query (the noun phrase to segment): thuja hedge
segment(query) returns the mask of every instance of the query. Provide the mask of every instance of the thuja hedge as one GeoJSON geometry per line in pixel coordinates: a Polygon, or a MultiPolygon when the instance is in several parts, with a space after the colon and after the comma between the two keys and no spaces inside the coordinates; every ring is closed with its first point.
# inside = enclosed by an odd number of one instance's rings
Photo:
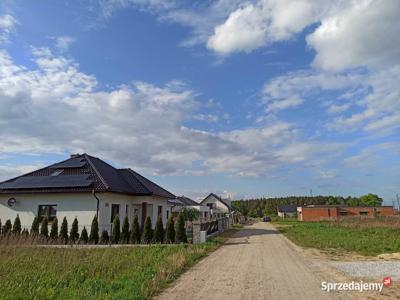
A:
{"type": "Polygon", "coordinates": [[[131,225],[127,217],[125,217],[122,223],[122,229],[120,220],[118,216],[114,217],[111,230],[111,237],[107,231],[103,230],[100,235],[97,216],[94,217],[92,223],[89,235],[85,226],[80,234],[78,231],[79,223],[77,217],[74,220],[68,233],[68,222],[65,216],[59,229],[57,218],[52,219],[49,233],[49,221],[46,216],[40,221],[36,216],[33,220],[30,233],[27,229],[21,230],[21,222],[18,214],[12,225],[11,220],[6,220],[3,226],[0,219],[0,242],[6,238],[9,243],[13,241],[13,237],[16,241],[20,241],[24,237],[26,241],[30,240],[38,243],[49,244],[142,244],[162,244],[187,243],[186,231],[184,225],[184,217],[180,214],[175,225],[174,219],[171,216],[167,221],[165,230],[161,217],[157,217],[155,229],[152,229],[152,223],[149,215],[146,219],[142,229],[140,226],[136,215],[131,225]]]}

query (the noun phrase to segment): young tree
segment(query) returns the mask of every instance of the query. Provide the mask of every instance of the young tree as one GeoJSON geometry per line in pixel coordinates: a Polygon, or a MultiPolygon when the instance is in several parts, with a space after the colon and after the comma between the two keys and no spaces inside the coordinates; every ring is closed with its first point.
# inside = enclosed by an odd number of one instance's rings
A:
{"type": "Polygon", "coordinates": [[[122,239],[123,243],[129,243],[129,220],[127,216],[125,216],[123,223],[121,235],[122,235],[122,239]]]}
{"type": "Polygon", "coordinates": [[[369,194],[361,196],[359,199],[362,205],[365,206],[381,206],[383,199],[379,197],[379,196],[375,194],[369,193],[369,194]]]}
{"type": "Polygon", "coordinates": [[[114,218],[112,226],[112,234],[111,239],[112,243],[118,244],[119,240],[120,242],[121,231],[120,224],[120,220],[118,215],[117,214],[114,218]]]}
{"type": "Polygon", "coordinates": [[[45,238],[48,238],[49,233],[48,228],[48,219],[46,215],[45,217],[43,217],[41,224],[40,231],[40,235],[45,238]]]}
{"type": "Polygon", "coordinates": [[[88,234],[86,228],[84,227],[81,233],[80,237],[80,241],[84,243],[85,244],[89,243],[88,242],[88,234]]]}
{"type": "Polygon", "coordinates": [[[145,244],[149,244],[151,243],[153,234],[152,229],[152,225],[150,216],[147,216],[143,227],[142,238],[142,242],[145,244]]]}
{"type": "Polygon", "coordinates": [[[55,240],[58,238],[58,220],[55,216],[51,225],[50,235],[50,239],[54,241],[55,240]]]}
{"type": "Polygon", "coordinates": [[[39,233],[39,221],[38,217],[34,216],[36,217],[34,218],[31,226],[31,235],[38,235],[39,233]]]}
{"type": "Polygon", "coordinates": [[[179,214],[177,219],[176,228],[176,234],[175,241],[178,243],[187,243],[187,238],[186,234],[185,223],[184,218],[182,214],[179,214]]]}
{"type": "Polygon", "coordinates": [[[0,218],[0,236],[2,233],[2,228],[3,230],[2,226],[2,223],[0,218]]]}
{"type": "Polygon", "coordinates": [[[96,215],[93,219],[90,232],[89,238],[89,242],[93,244],[97,244],[99,241],[99,229],[97,216],[96,215]]]}
{"type": "Polygon", "coordinates": [[[12,224],[10,220],[8,218],[8,221],[7,219],[3,228],[3,232],[4,234],[8,234],[10,233],[12,228],[12,224]]]}
{"type": "Polygon", "coordinates": [[[60,236],[59,236],[62,240],[64,244],[67,244],[68,240],[68,223],[66,217],[64,217],[61,225],[60,232],[60,236]]]}
{"type": "Polygon", "coordinates": [[[18,213],[16,217],[17,218],[15,218],[12,230],[13,234],[19,235],[21,232],[21,223],[18,213]]]}
{"type": "Polygon", "coordinates": [[[130,242],[134,244],[139,244],[140,242],[141,237],[140,236],[140,229],[138,220],[138,216],[136,214],[135,216],[132,225],[131,229],[130,238],[130,242]]]}
{"type": "Polygon", "coordinates": [[[164,229],[162,219],[160,215],[157,219],[157,220],[154,233],[154,242],[157,243],[163,243],[164,239],[164,229]]]}
{"type": "Polygon", "coordinates": [[[171,215],[167,221],[166,226],[166,243],[171,244],[173,244],[175,241],[175,226],[172,215],[171,215]]]}
{"type": "Polygon", "coordinates": [[[72,224],[69,238],[74,244],[79,238],[79,234],[78,229],[79,227],[77,218],[76,216],[72,224]]]}
{"type": "Polygon", "coordinates": [[[108,230],[103,230],[100,238],[100,243],[103,244],[108,244],[109,242],[109,235],[107,231],[108,230]]]}

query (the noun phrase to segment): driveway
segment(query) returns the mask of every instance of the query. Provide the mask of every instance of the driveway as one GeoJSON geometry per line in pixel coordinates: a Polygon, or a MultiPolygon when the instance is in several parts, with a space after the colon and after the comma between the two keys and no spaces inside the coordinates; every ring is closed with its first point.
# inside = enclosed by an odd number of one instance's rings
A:
{"type": "Polygon", "coordinates": [[[338,294],[328,293],[320,289],[322,280],[332,281],[329,275],[322,272],[314,267],[312,262],[302,255],[298,248],[290,242],[269,223],[257,223],[247,227],[239,232],[223,246],[182,275],[175,283],[156,298],[160,300],[183,299],[215,299],[219,300],[230,299],[283,299],[288,300],[293,299],[297,300],[304,299],[310,300],[333,299],[340,299],[338,294]]]}

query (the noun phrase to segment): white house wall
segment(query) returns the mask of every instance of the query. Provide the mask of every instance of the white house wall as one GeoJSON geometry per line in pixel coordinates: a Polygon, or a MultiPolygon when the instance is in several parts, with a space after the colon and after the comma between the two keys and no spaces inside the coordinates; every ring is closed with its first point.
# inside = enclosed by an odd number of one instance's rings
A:
{"type": "Polygon", "coordinates": [[[208,205],[206,204],[211,203],[215,204],[212,206],[215,206],[214,211],[215,209],[215,208],[220,212],[225,213],[229,213],[229,211],[228,207],[224,204],[218,199],[215,196],[211,195],[210,195],[200,204],[204,205],[208,205]]]}
{"type": "Polygon", "coordinates": [[[38,213],[38,205],[57,205],[57,211],[56,215],[60,226],[64,217],[67,217],[69,229],[75,217],[78,217],[79,226],[79,230],[82,230],[84,226],[89,229],[96,212],[96,207],[97,201],[91,194],[85,193],[54,193],[52,194],[24,194],[0,195],[0,218],[3,224],[8,218],[13,223],[17,215],[20,217],[22,228],[30,229],[33,219],[38,213]],[[8,206],[7,202],[10,197],[16,198],[16,204],[12,207],[8,206]]]}
{"type": "MultiPolygon", "coordinates": [[[[50,194],[9,194],[0,195],[0,218],[3,224],[8,218],[13,223],[17,215],[20,217],[22,228],[30,229],[33,219],[38,213],[38,205],[57,205],[57,211],[56,215],[59,221],[59,227],[64,217],[66,217],[70,228],[73,221],[77,216],[79,224],[79,232],[85,226],[89,232],[92,220],[97,211],[97,199],[90,193],[54,193],[50,194]],[[7,201],[12,197],[17,200],[15,206],[9,208],[7,201]]],[[[99,201],[99,227],[100,231],[105,230],[110,231],[111,227],[111,204],[120,204],[120,214],[121,224],[126,215],[126,206],[128,206],[128,218],[131,225],[134,217],[134,208],[138,209],[139,222],[141,225],[142,209],[142,202],[147,202],[147,215],[149,215],[154,229],[155,223],[158,216],[158,206],[162,206],[162,220],[165,227],[167,219],[167,210],[171,215],[171,206],[167,204],[167,199],[155,196],[132,196],[114,193],[95,193],[99,201]]]]}

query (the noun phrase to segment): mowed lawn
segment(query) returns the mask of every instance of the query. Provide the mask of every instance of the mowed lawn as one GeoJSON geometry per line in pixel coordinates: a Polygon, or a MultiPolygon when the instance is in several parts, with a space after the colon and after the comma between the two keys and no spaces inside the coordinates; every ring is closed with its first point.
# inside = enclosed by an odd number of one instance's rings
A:
{"type": "Polygon", "coordinates": [[[102,248],[50,248],[30,247],[0,246],[0,299],[148,299],[198,260],[217,248],[220,242],[214,241],[199,245],[182,245],[138,247],[102,248]]]}
{"type": "MultiPolygon", "coordinates": [[[[330,250],[334,249],[338,250],[355,252],[364,255],[376,255],[384,253],[391,253],[400,252],[400,228],[393,228],[374,226],[359,226],[355,225],[350,227],[348,224],[343,224],[339,222],[311,222],[289,221],[278,221],[274,223],[279,226],[279,230],[295,243],[301,246],[326,250],[330,250]]],[[[358,221],[363,223],[363,220],[358,221]]]]}

